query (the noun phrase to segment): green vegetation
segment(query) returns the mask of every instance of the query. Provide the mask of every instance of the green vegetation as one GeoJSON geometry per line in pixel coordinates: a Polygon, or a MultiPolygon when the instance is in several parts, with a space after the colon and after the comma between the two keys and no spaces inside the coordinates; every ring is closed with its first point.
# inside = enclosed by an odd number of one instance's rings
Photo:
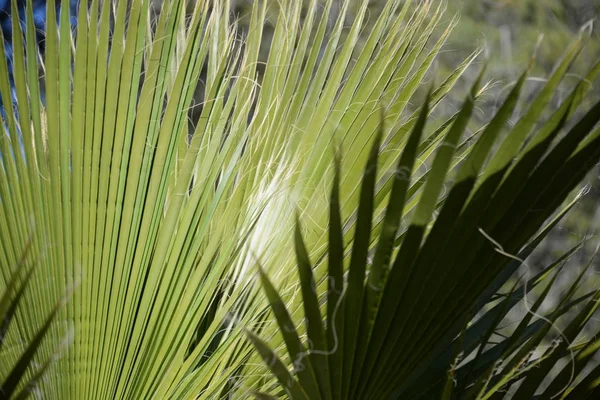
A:
{"type": "MultiPolygon", "coordinates": [[[[600,56],[600,32],[598,21],[600,14],[600,2],[592,0],[535,0],[513,1],[481,1],[459,0],[448,2],[448,13],[459,12],[461,18],[439,59],[440,74],[450,70],[455,63],[470,52],[474,44],[484,44],[489,50],[488,71],[496,83],[478,106],[478,112],[473,116],[480,121],[487,121],[498,107],[499,99],[503,98],[535,51],[536,61],[529,80],[524,86],[523,93],[524,102],[519,108],[524,107],[543,86],[545,79],[564,50],[577,36],[582,29],[588,32],[591,38],[557,90],[548,110],[555,110],[564,100],[570,91],[594,64],[600,56]]],[[[587,194],[538,248],[528,262],[534,268],[539,268],[590,235],[597,234],[597,228],[600,224],[600,171],[597,166],[584,181],[587,194]]],[[[596,249],[598,240],[587,240],[585,246],[573,257],[564,273],[568,274],[590,258],[596,249]]],[[[589,108],[600,98],[600,91],[594,83],[582,107],[589,108]]],[[[595,274],[585,279],[589,289],[600,284],[595,274]]],[[[460,96],[455,96],[454,107],[460,103],[460,96]]],[[[568,289],[560,283],[563,290],[568,289]]]]}
{"type": "MultiPolygon", "coordinates": [[[[473,115],[491,88],[476,48],[431,84],[434,64],[458,23],[434,3],[386,2],[373,15],[368,2],[279,1],[279,9],[254,1],[244,29],[231,19],[230,3],[167,1],[154,21],[149,0],[111,3],[97,0],[79,10],[76,32],[71,32],[67,6],[56,15],[55,0],[48,1],[48,24],[43,61],[39,59],[31,7],[22,27],[13,14],[15,108],[6,107],[0,128],[0,399],[34,395],[52,399],[216,399],[274,398],[312,399],[451,398],[498,399],[508,390],[517,398],[595,398],[600,390],[600,369],[592,363],[600,344],[597,334],[582,336],[600,301],[600,291],[582,288],[584,274],[593,267],[589,261],[550,310],[543,306],[566,260],[584,244],[579,242],[533,276],[522,276],[524,260],[578,202],[577,187],[600,159],[600,104],[589,94],[600,70],[597,59],[558,104],[555,96],[587,47],[589,31],[569,42],[538,94],[527,93],[527,81],[537,63],[529,56],[481,130],[473,115]],[[514,308],[529,299],[529,309],[511,329],[504,328],[514,308]],[[455,100],[465,81],[470,89],[454,114],[441,107],[455,100]],[[45,97],[40,96],[40,70],[44,73],[45,97]],[[268,19],[273,26],[271,40],[263,29],[268,19]],[[557,363],[566,361],[565,368],[549,375],[557,363]],[[271,44],[263,61],[265,43],[271,44]]],[[[11,99],[9,65],[0,57],[0,96],[11,99]]]]}

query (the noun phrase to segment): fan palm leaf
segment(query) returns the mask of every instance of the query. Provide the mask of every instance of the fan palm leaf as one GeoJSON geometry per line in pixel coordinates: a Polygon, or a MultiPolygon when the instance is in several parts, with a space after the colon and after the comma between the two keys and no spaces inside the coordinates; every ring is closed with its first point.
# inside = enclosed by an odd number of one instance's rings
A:
{"type": "MultiPolygon", "coordinates": [[[[37,391],[49,398],[215,398],[229,395],[242,398],[262,387],[265,376],[242,330],[263,321],[265,332],[275,332],[267,316],[269,302],[262,297],[252,269],[258,256],[277,288],[288,285],[294,298],[294,211],[299,208],[309,234],[303,233],[313,260],[327,255],[327,194],[336,147],[344,174],[339,176],[341,221],[354,221],[366,151],[375,140],[383,142],[378,190],[372,208],[383,213],[400,152],[415,121],[409,106],[456,21],[452,20],[437,37],[443,9],[428,3],[416,7],[402,0],[388,2],[370,31],[363,33],[368,1],[361,2],[349,30],[350,1],[344,1],[334,25],[329,23],[333,3],[280,1],[273,39],[263,73],[257,72],[268,3],[255,1],[246,31],[230,20],[229,2],[198,1],[187,14],[185,0],[164,1],[158,16],[152,13],[149,0],[81,2],[74,27],[71,7],[57,7],[56,0],[47,1],[44,48],[41,52],[33,0],[28,0],[23,22],[12,13],[12,62],[0,59],[0,95],[5,105],[0,128],[0,288],[8,287],[10,272],[31,237],[30,252],[37,262],[14,318],[31,327],[40,326],[68,293],[70,302],[56,310],[54,321],[32,360],[40,366],[60,349],[41,381],[35,367],[26,369],[23,382],[38,380],[37,391]],[[200,105],[196,103],[195,91],[201,76],[205,89],[200,105]],[[385,132],[378,134],[381,107],[385,117],[385,132]],[[72,345],[58,348],[60,344],[72,329],[72,345]]],[[[477,51],[431,91],[430,113],[476,58],[477,51]]],[[[441,141],[443,127],[415,150],[415,157],[427,158],[441,141]]],[[[0,377],[6,377],[22,352],[11,352],[0,366],[0,377]]],[[[27,343],[30,337],[11,330],[15,343],[27,343]]],[[[327,273],[322,269],[316,281],[320,286],[327,273]]],[[[347,228],[341,236],[347,240],[352,230],[347,228]]],[[[463,142],[462,152],[468,152],[469,142],[463,142]]],[[[420,185],[410,187],[418,195],[420,185]]]]}

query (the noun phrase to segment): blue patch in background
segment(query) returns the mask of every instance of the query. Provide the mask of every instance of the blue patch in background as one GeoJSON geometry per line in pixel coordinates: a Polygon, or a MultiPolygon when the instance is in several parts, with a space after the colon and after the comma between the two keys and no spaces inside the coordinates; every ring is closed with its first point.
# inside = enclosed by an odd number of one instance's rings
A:
{"type": "MultiPolygon", "coordinates": [[[[0,0],[0,26],[4,39],[5,55],[7,62],[12,95],[11,103],[14,105],[16,98],[13,76],[13,58],[12,35],[12,23],[11,16],[14,11],[10,0],[0,0]]],[[[46,10],[47,0],[33,0],[33,11],[34,23],[37,30],[37,40],[40,51],[43,55],[45,49],[44,42],[45,37],[44,33],[46,24],[46,10]]],[[[69,0],[71,23],[73,29],[76,25],[76,17],[78,8],[79,0],[69,0]]],[[[25,11],[27,0],[17,0],[17,9],[23,28],[25,27],[25,11]]],[[[62,1],[58,0],[56,5],[57,15],[57,19],[59,18],[61,5],[62,1]]],[[[0,95],[0,110],[4,117],[4,102],[0,95]]],[[[41,94],[43,99],[43,92],[41,94]]]]}

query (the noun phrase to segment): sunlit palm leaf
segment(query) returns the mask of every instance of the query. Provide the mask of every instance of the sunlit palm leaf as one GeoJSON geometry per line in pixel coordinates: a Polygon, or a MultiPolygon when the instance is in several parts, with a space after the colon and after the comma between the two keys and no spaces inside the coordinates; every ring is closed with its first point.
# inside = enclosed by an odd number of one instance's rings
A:
{"type": "MultiPolygon", "coordinates": [[[[368,2],[363,0],[351,19],[350,1],[343,1],[339,18],[330,25],[333,3],[280,1],[275,31],[264,73],[257,73],[269,4],[256,1],[241,45],[241,30],[230,18],[229,2],[196,1],[188,15],[184,0],[164,1],[159,15],[152,14],[149,0],[82,2],[74,28],[70,9],[47,1],[44,53],[40,54],[31,0],[22,26],[13,13],[13,70],[2,56],[0,63],[0,94],[6,106],[13,97],[10,75],[14,76],[14,107],[4,107],[0,139],[0,265],[4,278],[31,236],[31,251],[38,264],[14,317],[38,327],[68,293],[74,293],[67,305],[59,310],[38,350],[40,362],[53,378],[38,380],[37,390],[49,398],[214,398],[231,394],[240,398],[268,384],[241,327],[263,322],[266,333],[275,332],[251,267],[259,256],[275,288],[291,285],[284,301],[295,298],[294,211],[300,207],[308,260],[323,260],[327,244],[327,198],[334,156],[337,150],[344,175],[340,177],[341,222],[349,222],[338,236],[338,251],[342,254],[351,240],[352,215],[356,215],[362,172],[369,148],[380,129],[380,108],[385,110],[382,154],[372,208],[382,213],[396,162],[413,123],[408,107],[456,21],[431,45],[444,10],[397,0],[388,2],[370,31],[363,35],[368,2]],[[74,340],[58,360],[45,364],[71,326],[74,340]],[[201,77],[205,88],[202,104],[196,104],[195,89],[201,77]]],[[[430,114],[476,57],[477,51],[439,86],[432,89],[430,114]]],[[[326,279],[324,268],[314,277],[318,293],[326,279]]],[[[415,157],[428,157],[436,147],[417,149],[415,157]]],[[[332,340],[323,330],[322,343],[332,340]]]]}

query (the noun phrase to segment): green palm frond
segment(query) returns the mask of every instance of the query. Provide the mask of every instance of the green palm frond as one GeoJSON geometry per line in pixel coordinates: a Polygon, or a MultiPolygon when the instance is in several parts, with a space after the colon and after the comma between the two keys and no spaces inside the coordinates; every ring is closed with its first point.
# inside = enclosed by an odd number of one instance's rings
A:
{"type": "MultiPolygon", "coordinates": [[[[373,231],[373,222],[379,220],[375,203],[379,160],[384,117],[365,168],[352,240],[345,240],[345,219],[340,201],[342,168],[338,167],[329,203],[329,248],[327,260],[320,258],[312,264],[299,221],[295,236],[298,272],[302,296],[301,301],[285,300],[263,270],[259,274],[273,311],[293,370],[289,372],[286,359],[271,350],[280,346],[279,336],[261,326],[262,335],[271,339],[271,346],[249,333],[250,340],[281,386],[292,399],[468,398],[473,399],[503,398],[508,388],[518,382],[514,399],[532,399],[540,387],[545,391],[541,398],[554,398],[553,390],[571,399],[576,392],[579,398],[593,398],[598,390],[597,369],[580,383],[573,380],[598,351],[596,337],[580,346],[572,345],[598,307],[598,290],[576,297],[587,265],[551,313],[544,315],[538,311],[552,286],[560,265],[577,247],[529,281],[515,283],[502,300],[496,293],[508,282],[533,249],[574,203],[561,207],[569,194],[600,159],[600,102],[593,106],[576,122],[572,117],[598,73],[598,63],[546,122],[540,118],[557,87],[583,45],[578,40],[569,49],[529,108],[512,127],[509,123],[527,74],[523,74],[501,107],[459,165],[449,193],[442,193],[472,112],[482,75],[474,83],[471,94],[446,128],[426,178],[417,180],[422,186],[411,211],[409,189],[415,181],[415,163],[433,95],[428,95],[400,157],[379,231],[373,231]],[[491,346],[489,340],[511,309],[534,288],[542,284],[546,287],[509,337],[491,346]],[[548,349],[534,355],[553,334],[557,319],[580,304],[580,308],[548,349]],[[563,370],[547,388],[540,386],[556,362],[572,357],[574,376],[563,370]],[[303,314],[306,327],[295,327],[303,314]],[[544,224],[559,209],[558,216],[544,224]],[[484,315],[471,322],[473,315],[484,315]]],[[[263,391],[276,394],[280,390],[264,384],[263,391]]]]}
{"type": "MultiPolygon", "coordinates": [[[[230,21],[229,1],[197,1],[186,14],[186,0],[165,1],[157,17],[148,0],[82,2],[75,31],[70,30],[68,6],[56,13],[55,0],[47,2],[47,23],[43,57],[39,52],[30,0],[23,25],[13,13],[13,66],[15,106],[5,108],[0,127],[0,287],[7,287],[9,274],[31,237],[31,253],[37,264],[13,317],[31,327],[42,326],[50,313],[57,313],[33,359],[42,366],[72,328],[73,340],[47,368],[46,379],[37,380],[36,390],[48,398],[112,399],[244,397],[261,389],[266,378],[241,328],[263,323],[265,333],[274,332],[268,317],[269,302],[260,295],[252,268],[259,257],[276,288],[289,287],[293,298],[296,290],[294,243],[295,211],[300,208],[309,260],[326,258],[328,238],[327,196],[337,150],[343,174],[339,175],[340,232],[336,233],[339,254],[345,253],[354,222],[365,227],[364,210],[357,211],[360,183],[368,153],[363,150],[381,141],[372,210],[382,218],[373,222],[373,230],[390,230],[384,217],[386,198],[396,195],[392,184],[401,150],[410,142],[416,159],[427,160],[442,143],[445,125],[416,147],[409,135],[417,119],[410,106],[456,21],[443,24],[443,6],[389,0],[370,30],[364,31],[368,1],[362,1],[349,18],[352,1],[344,1],[332,25],[334,2],[279,1],[274,34],[264,72],[258,73],[268,2],[254,2],[247,30],[230,21]],[[194,94],[201,79],[205,89],[200,104],[194,94]],[[382,108],[386,127],[380,132],[382,108]],[[71,293],[66,306],[55,309],[71,293]]],[[[439,85],[431,88],[429,115],[480,54],[476,51],[439,85]]],[[[9,65],[0,56],[0,94],[3,100],[12,98],[9,65]]],[[[422,193],[418,183],[408,188],[406,211],[425,212],[411,201],[422,193]]],[[[466,156],[471,144],[455,129],[454,140],[466,156]]],[[[316,283],[321,289],[327,270],[316,271],[316,283]]],[[[355,324],[348,338],[366,334],[355,324]]],[[[8,376],[10,364],[0,364],[0,376],[8,376]]],[[[445,170],[460,166],[448,156],[445,170]]],[[[353,271],[353,291],[362,278],[353,271]]],[[[29,341],[18,330],[14,340],[29,341]]],[[[344,392],[352,389],[344,373],[344,392]]],[[[370,244],[359,242],[362,256],[370,244]]]]}

